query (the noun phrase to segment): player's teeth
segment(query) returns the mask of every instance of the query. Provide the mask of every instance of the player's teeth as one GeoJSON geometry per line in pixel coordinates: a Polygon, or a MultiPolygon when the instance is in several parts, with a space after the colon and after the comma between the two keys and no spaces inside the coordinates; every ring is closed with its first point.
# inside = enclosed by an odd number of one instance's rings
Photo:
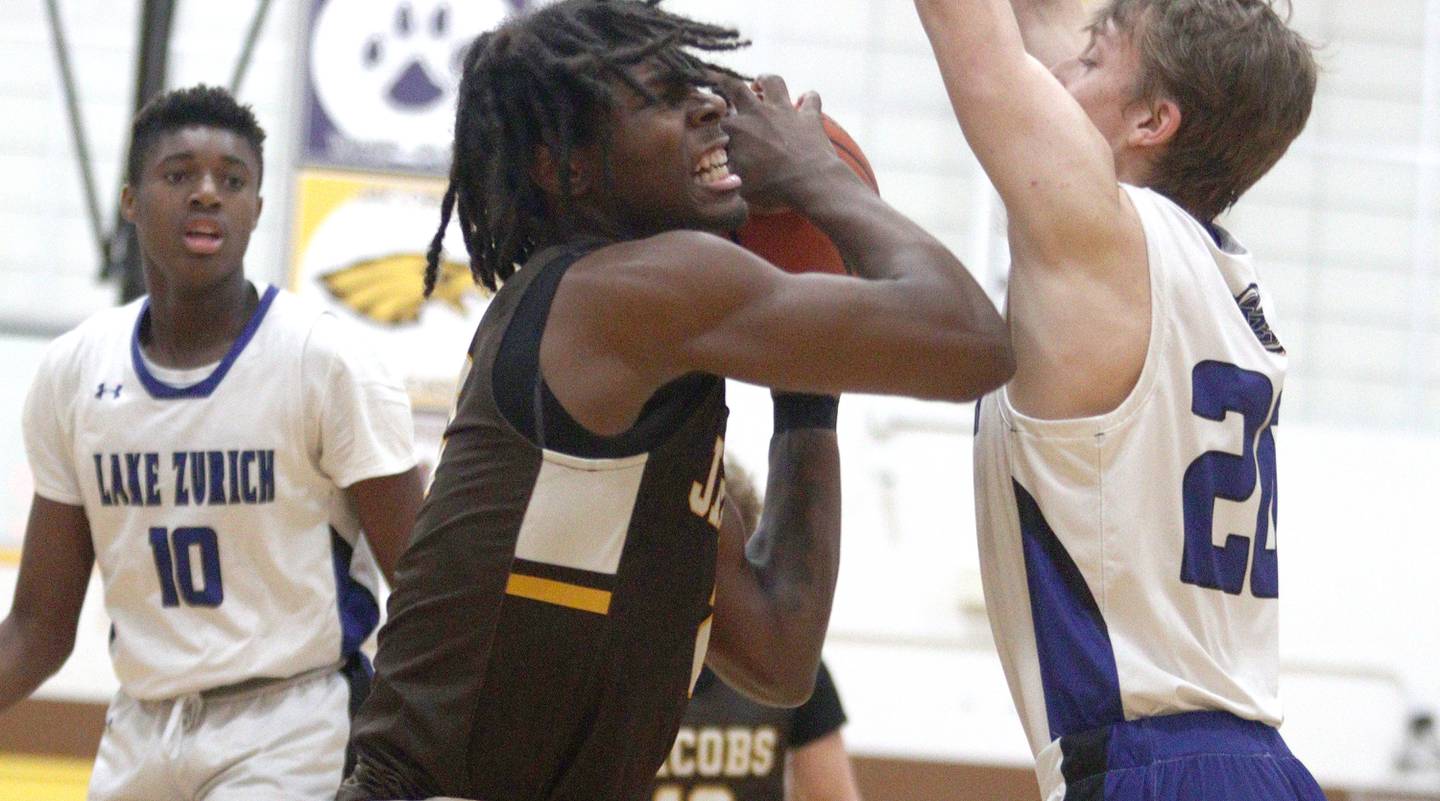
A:
{"type": "Polygon", "coordinates": [[[720,164],[705,169],[697,174],[697,181],[703,185],[713,183],[727,177],[731,174],[725,164],[720,164]]]}

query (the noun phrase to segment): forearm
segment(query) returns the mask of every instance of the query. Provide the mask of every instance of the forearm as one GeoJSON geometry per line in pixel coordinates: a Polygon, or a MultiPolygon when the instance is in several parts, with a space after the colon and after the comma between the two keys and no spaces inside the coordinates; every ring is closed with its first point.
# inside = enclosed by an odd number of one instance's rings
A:
{"type": "Polygon", "coordinates": [[[27,621],[12,614],[0,623],[0,713],[26,698],[63,665],[71,650],[74,636],[65,637],[62,632],[50,631],[39,621],[27,621]]]}
{"type": "Polygon", "coordinates": [[[816,672],[829,619],[838,572],[840,548],[841,500],[838,445],[834,430],[805,428],[776,434],[771,440],[766,499],[759,528],[746,544],[746,558],[766,599],[775,665],[808,689],[816,672]]]}
{"type": "Polygon", "coordinates": [[[902,305],[914,319],[925,319],[934,329],[979,334],[1001,343],[1008,338],[1003,321],[981,286],[953,253],[921,227],[894,209],[863,185],[841,164],[835,174],[797,188],[797,205],[833,241],[855,273],[864,278],[892,281],[894,291],[903,294],[902,305]]]}
{"type": "MultiPolygon", "coordinates": [[[[1015,10],[1007,0],[913,0],[934,53],[952,105],[973,147],[975,143],[969,129],[972,116],[983,120],[992,114],[1005,114],[1026,98],[1015,98],[1015,76],[1029,59],[1015,10]]],[[[1019,131],[1007,130],[998,133],[1013,137],[1019,131]]]]}
{"type": "Polygon", "coordinates": [[[826,163],[819,172],[792,184],[790,202],[827,235],[840,251],[846,262],[861,277],[871,279],[891,279],[910,278],[949,283],[954,282],[965,270],[957,258],[934,237],[886,203],[867,187],[838,158],[826,163]]]}
{"type": "Polygon", "coordinates": [[[1084,50],[1089,19],[1081,0],[1011,0],[1012,5],[1027,51],[1049,69],[1079,55],[1084,50]]]}

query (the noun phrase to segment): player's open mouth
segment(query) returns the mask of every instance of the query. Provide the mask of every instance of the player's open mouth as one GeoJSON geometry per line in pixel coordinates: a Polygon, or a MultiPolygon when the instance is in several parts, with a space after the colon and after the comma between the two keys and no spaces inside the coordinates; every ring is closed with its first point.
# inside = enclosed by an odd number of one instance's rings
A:
{"type": "Polygon", "coordinates": [[[218,252],[223,242],[223,233],[219,224],[210,220],[192,220],[186,223],[184,231],[184,240],[186,249],[190,252],[197,255],[211,255],[218,252]]]}
{"type": "Polygon", "coordinates": [[[710,149],[699,158],[693,172],[693,180],[699,185],[711,190],[719,192],[731,191],[739,188],[741,184],[740,177],[731,173],[728,168],[728,153],[723,145],[710,149]]]}

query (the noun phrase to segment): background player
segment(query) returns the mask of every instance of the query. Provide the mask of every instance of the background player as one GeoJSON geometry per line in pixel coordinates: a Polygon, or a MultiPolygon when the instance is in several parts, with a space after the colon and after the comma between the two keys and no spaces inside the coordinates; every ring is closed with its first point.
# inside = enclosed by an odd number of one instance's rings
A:
{"type": "MultiPolygon", "coordinates": [[[[699,676],[676,739],[653,787],[652,801],[860,801],[860,795],[841,731],[847,718],[828,670],[822,661],[811,697],[797,708],[777,708],[758,704],[728,686],[706,667],[699,676]]],[[[728,457],[725,463],[727,494],[745,532],[758,528],[761,506],[754,480],[728,457]]]]}
{"type": "Polygon", "coordinates": [[[797,111],[780,79],[763,77],[764,102],[732,76],[725,90],[739,113],[727,119],[725,101],[707,89],[723,76],[688,50],[723,51],[741,46],[736,32],[668,15],[651,2],[568,0],[517,18],[478,39],[464,62],[451,183],[441,217],[456,209],[477,277],[491,287],[503,281],[471,346],[472,361],[430,493],[401,566],[377,660],[377,680],[352,739],[360,760],[339,798],[636,799],[643,798],[675,736],[689,689],[706,657],[727,681],[762,700],[793,706],[809,696],[828,619],[838,559],[839,507],[834,398],[779,396],[764,524],[750,541],[723,508],[724,375],[790,391],[833,393],[849,389],[962,399],[998,385],[1010,372],[1000,318],[953,254],[877,198],[837,157],[821,126],[818,97],[806,95],[797,111]],[[866,279],[783,273],[722,237],[747,216],[740,175],[749,193],[807,213],[866,279]]]}
{"type": "Polygon", "coordinates": [[[1279,159],[1308,119],[1317,75],[1310,48],[1263,0],[1110,0],[1088,24],[1074,0],[971,0],[915,0],[964,134],[1006,204],[1012,258],[1008,315],[1018,368],[1013,382],[981,404],[975,450],[982,574],[996,639],[1048,799],[1318,799],[1321,791],[1272,728],[1281,722],[1277,671],[1274,426],[1286,367],[1285,353],[1262,311],[1264,295],[1249,253],[1212,222],[1279,159]]]}
{"type": "Polygon", "coordinates": [[[261,208],[263,132],[250,112],[223,90],[200,86],[157,97],[136,116],[121,209],[138,231],[149,298],[98,314],[51,344],[26,402],[24,430],[36,487],[12,610],[0,627],[0,709],[25,697],[64,662],[71,648],[92,565],[99,564],[112,628],[110,648],[121,689],[112,702],[90,785],[91,799],[314,799],[331,797],[341,776],[351,708],[369,677],[357,649],[376,623],[374,565],[359,544],[359,529],[388,570],[405,544],[420,497],[407,395],[337,321],[273,287],[256,288],[244,277],[243,258],[261,208]]]}

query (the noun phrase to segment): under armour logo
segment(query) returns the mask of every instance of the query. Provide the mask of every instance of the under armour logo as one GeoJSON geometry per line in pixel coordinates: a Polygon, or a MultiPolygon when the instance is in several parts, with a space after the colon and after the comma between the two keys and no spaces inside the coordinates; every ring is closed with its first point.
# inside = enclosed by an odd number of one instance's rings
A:
{"type": "Polygon", "coordinates": [[[107,385],[103,382],[98,385],[94,398],[101,399],[105,393],[110,392],[112,399],[118,399],[122,388],[124,384],[118,384],[111,389],[107,389],[107,385]]]}

